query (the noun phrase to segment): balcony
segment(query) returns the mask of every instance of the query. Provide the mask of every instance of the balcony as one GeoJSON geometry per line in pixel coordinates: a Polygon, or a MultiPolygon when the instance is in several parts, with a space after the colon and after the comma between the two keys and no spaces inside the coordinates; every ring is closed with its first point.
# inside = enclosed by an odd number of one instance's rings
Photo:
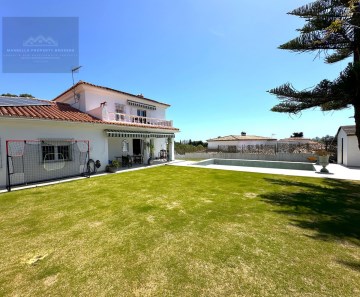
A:
{"type": "Polygon", "coordinates": [[[147,125],[152,126],[173,127],[173,121],[169,121],[167,120],[154,118],[138,116],[120,113],[113,113],[109,112],[108,115],[109,121],[114,122],[135,123],[147,125]]]}

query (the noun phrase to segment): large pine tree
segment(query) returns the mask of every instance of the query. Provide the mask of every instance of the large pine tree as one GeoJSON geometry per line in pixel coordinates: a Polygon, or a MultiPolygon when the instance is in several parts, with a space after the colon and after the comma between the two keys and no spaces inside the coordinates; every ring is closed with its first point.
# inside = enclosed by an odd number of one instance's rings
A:
{"type": "Polygon", "coordinates": [[[297,52],[304,52],[315,51],[319,54],[324,54],[326,63],[334,63],[352,57],[353,61],[341,72],[338,78],[333,81],[323,80],[310,90],[297,91],[289,82],[268,92],[277,96],[280,101],[271,111],[296,114],[306,109],[320,107],[322,111],[338,110],[346,108],[353,107],[356,126],[356,133],[360,149],[360,13],[359,0],[318,0],[298,8],[288,13],[305,19],[305,24],[302,29],[298,29],[300,35],[296,38],[280,46],[279,48],[297,52]]]}

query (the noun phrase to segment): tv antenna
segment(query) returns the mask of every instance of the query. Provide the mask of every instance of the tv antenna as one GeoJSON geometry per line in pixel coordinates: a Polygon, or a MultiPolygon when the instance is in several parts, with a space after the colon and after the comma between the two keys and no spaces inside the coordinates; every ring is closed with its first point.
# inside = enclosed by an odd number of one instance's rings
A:
{"type": "Polygon", "coordinates": [[[75,85],[74,80],[74,72],[76,72],[77,74],[78,70],[83,66],[78,66],[76,67],[75,67],[71,69],[72,75],[73,87],[74,97],[74,104],[78,102],[79,101],[79,97],[77,95],[75,91],[75,87],[74,86],[75,85]]]}

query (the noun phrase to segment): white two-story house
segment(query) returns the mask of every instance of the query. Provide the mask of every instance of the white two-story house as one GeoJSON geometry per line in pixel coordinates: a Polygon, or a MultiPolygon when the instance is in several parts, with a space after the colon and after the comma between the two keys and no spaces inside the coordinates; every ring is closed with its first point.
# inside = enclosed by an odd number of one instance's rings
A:
{"type": "Polygon", "coordinates": [[[97,171],[104,171],[109,161],[116,159],[121,160],[121,156],[132,156],[138,162],[146,164],[150,156],[154,158],[166,158],[170,160],[174,160],[174,136],[180,130],[174,127],[172,121],[166,119],[166,110],[171,105],[137,95],[131,94],[110,88],[79,81],[78,83],[61,94],[51,101],[26,98],[18,98],[0,97],[0,188],[10,185],[23,184],[82,174],[85,170],[89,159],[99,160],[101,164],[97,171]]]}

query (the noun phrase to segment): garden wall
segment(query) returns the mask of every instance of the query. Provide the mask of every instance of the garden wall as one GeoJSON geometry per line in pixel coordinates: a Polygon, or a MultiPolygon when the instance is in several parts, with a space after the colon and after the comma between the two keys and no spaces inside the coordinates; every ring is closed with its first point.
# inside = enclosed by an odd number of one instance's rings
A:
{"type": "Polygon", "coordinates": [[[279,161],[298,162],[311,162],[306,158],[315,156],[310,153],[277,153],[276,155],[260,154],[238,153],[226,153],[222,152],[216,153],[213,152],[209,153],[204,152],[202,153],[186,153],[183,155],[176,154],[174,158],[179,160],[186,159],[186,160],[193,159],[209,159],[213,158],[230,159],[235,159],[258,160],[279,161]]]}

